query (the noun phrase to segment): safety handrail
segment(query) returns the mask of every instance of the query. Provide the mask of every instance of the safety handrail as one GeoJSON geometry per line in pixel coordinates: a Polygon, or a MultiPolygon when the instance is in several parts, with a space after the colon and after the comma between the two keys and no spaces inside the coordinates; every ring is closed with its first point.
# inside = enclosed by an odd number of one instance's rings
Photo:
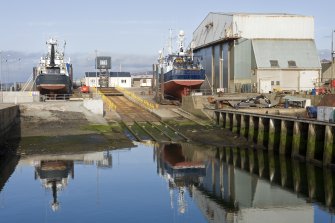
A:
{"type": "MultiPolygon", "coordinates": [[[[102,99],[106,104],[110,110],[116,111],[117,107],[113,102],[98,89],[97,92],[101,97],[102,99]]],[[[94,87],[93,88],[96,90],[94,87]]]]}
{"type": "Polygon", "coordinates": [[[132,99],[139,104],[150,110],[157,109],[159,108],[159,105],[156,103],[150,102],[142,98],[134,93],[127,90],[121,87],[116,87],[116,89],[123,93],[132,99]]]}

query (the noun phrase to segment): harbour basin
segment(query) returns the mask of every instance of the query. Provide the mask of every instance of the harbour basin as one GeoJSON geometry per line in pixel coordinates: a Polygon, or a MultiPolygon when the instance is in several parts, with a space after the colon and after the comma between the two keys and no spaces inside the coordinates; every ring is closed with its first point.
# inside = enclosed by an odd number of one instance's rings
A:
{"type": "MultiPolygon", "coordinates": [[[[275,222],[331,222],[334,217],[334,173],[329,169],[324,169],[308,164],[267,153],[263,151],[231,148],[204,147],[188,143],[176,144],[170,143],[166,144],[136,143],[128,148],[111,149],[106,145],[104,149],[102,140],[99,147],[81,145],[86,148],[80,151],[80,144],[71,150],[71,144],[68,145],[68,151],[57,152],[52,143],[46,148],[35,141],[22,139],[16,154],[1,156],[0,207],[0,218],[8,222],[100,222],[104,221],[123,222],[268,222],[270,218],[275,222]]],[[[99,138],[93,137],[96,142],[99,138]]]]}

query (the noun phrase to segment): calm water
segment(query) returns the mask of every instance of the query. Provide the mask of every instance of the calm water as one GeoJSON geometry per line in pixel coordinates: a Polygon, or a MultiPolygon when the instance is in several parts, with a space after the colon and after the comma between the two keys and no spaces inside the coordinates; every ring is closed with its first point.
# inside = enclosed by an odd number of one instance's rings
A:
{"type": "Polygon", "coordinates": [[[188,144],[149,145],[139,144],[131,148],[97,152],[77,152],[70,155],[51,155],[45,151],[41,154],[0,157],[0,222],[199,222],[270,222],[335,222],[333,212],[335,205],[335,176],[333,172],[287,159],[267,154],[262,152],[223,148],[207,149],[188,144]]]}

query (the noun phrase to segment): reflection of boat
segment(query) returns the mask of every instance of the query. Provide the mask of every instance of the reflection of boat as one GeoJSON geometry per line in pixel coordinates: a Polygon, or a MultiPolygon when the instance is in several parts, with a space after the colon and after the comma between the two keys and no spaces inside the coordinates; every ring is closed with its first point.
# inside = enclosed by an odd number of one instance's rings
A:
{"type": "Polygon", "coordinates": [[[172,169],[176,170],[187,169],[194,169],[205,168],[204,162],[200,161],[193,161],[186,158],[183,153],[182,145],[180,144],[167,144],[164,146],[163,153],[163,158],[166,164],[167,163],[172,169]]]}
{"type": "Polygon", "coordinates": [[[68,94],[72,92],[72,64],[64,62],[64,52],[60,52],[58,49],[58,45],[57,41],[51,38],[47,43],[48,47],[48,54],[44,57],[41,58],[38,67],[34,67],[34,75],[35,85],[37,89],[42,94],[68,94]]]}
{"type": "Polygon", "coordinates": [[[35,165],[35,179],[39,178],[41,180],[44,187],[52,190],[53,196],[53,201],[51,205],[53,211],[57,211],[59,208],[59,203],[57,199],[57,193],[58,191],[63,189],[67,186],[68,182],[68,178],[70,174],[73,180],[74,174],[74,165],[73,161],[68,161],[58,160],[44,161],[46,160],[42,161],[41,161],[35,165]]]}
{"type": "Polygon", "coordinates": [[[168,97],[172,97],[181,100],[182,96],[186,96],[190,94],[191,90],[199,89],[204,81],[205,77],[205,71],[200,64],[200,58],[196,57],[189,53],[185,52],[184,45],[184,32],[180,30],[179,37],[179,51],[176,53],[172,53],[172,47],[170,46],[170,51],[168,55],[163,59],[162,51],[159,59],[160,65],[163,69],[164,75],[164,95],[168,97]]]}
{"type": "Polygon", "coordinates": [[[58,192],[63,190],[68,184],[69,178],[74,179],[74,163],[78,164],[89,165],[95,165],[99,168],[112,168],[112,154],[108,151],[103,152],[82,153],[74,154],[44,155],[34,155],[25,157],[20,160],[20,165],[27,164],[33,164],[35,167],[35,179],[40,179],[41,182],[44,188],[51,190],[53,195],[53,200],[51,205],[52,211],[57,211],[59,208],[58,196],[58,192]]]}
{"type": "Polygon", "coordinates": [[[175,207],[174,206],[173,197],[174,199],[174,190],[177,190],[178,195],[177,200],[178,212],[182,214],[186,212],[187,207],[187,203],[184,196],[185,196],[186,187],[190,187],[201,182],[204,176],[205,172],[205,166],[203,161],[198,159],[193,159],[192,154],[194,154],[194,149],[189,147],[183,148],[182,144],[162,144],[162,147],[156,149],[156,154],[157,158],[158,172],[167,180],[169,184],[171,204],[171,208],[175,207]],[[185,154],[192,155],[188,157],[185,154]]]}

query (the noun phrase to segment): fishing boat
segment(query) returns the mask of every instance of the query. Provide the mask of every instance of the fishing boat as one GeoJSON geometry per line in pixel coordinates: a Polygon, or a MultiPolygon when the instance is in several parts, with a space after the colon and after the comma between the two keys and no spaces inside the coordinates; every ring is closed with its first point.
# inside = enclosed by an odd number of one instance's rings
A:
{"type": "MultiPolygon", "coordinates": [[[[200,63],[200,57],[195,57],[191,51],[185,51],[184,46],[184,40],[185,36],[184,31],[180,31],[178,37],[179,42],[178,51],[172,54],[172,48],[173,47],[169,46],[169,51],[168,55],[164,57],[162,50],[160,53],[159,62],[161,67],[163,71],[164,94],[165,98],[170,98],[180,100],[182,99],[182,96],[190,95],[191,91],[199,89],[205,79],[205,71],[200,63]]],[[[171,33],[170,38],[171,40],[171,33]]]]}
{"type": "MultiPolygon", "coordinates": [[[[48,51],[47,55],[41,58],[39,63],[37,67],[34,67],[34,73],[33,71],[34,76],[35,84],[36,89],[42,94],[68,94],[72,93],[72,82],[73,78],[72,65],[70,62],[64,62],[64,52],[59,51],[58,46],[57,40],[50,38],[46,43],[48,47],[48,51]]],[[[66,44],[64,42],[64,50],[66,44]]]]}

